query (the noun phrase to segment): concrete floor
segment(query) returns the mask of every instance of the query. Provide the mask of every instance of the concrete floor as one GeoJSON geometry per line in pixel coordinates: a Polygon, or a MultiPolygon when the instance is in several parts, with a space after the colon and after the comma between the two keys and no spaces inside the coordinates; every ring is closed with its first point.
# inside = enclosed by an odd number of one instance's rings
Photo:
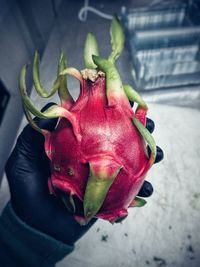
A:
{"type": "MultiPolygon", "coordinates": [[[[163,148],[165,155],[164,161],[152,168],[147,178],[153,184],[155,191],[145,207],[131,209],[128,217],[122,224],[112,225],[100,219],[89,232],[77,243],[75,251],[56,266],[84,267],[114,267],[143,267],[147,266],[158,267],[166,266],[173,267],[200,267],[200,167],[199,163],[200,151],[200,128],[196,126],[200,123],[200,110],[156,104],[149,104],[149,117],[153,119],[157,125],[154,134],[157,145],[163,148]]],[[[82,56],[82,49],[86,33],[93,27],[99,41],[102,54],[106,55],[109,51],[109,22],[91,15],[89,20],[83,23],[74,18],[73,29],[67,19],[71,12],[77,16],[78,5],[69,11],[66,0],[61,8],[57,24],[53,30],[44,54],[41,65],[41,78],[46,88],[50,88],[55,77],[58,58],[61,49],[65,52],[68,58],[68,65],[83,69],[83,64],[79,60],[82,56]]],[[[118,64],[124,82],[131,83],[131,77],[126,64],[127,56],[126,50],[118,64]]],[[[8,189],[5,177],[4,178],[0,193],[1,210],[9,196],[8,189]]],[[[68,84],[74,97],[78,95],[78,84],[71,78],[68,84]]],[[[41,108],[44,103],[33,90],[30,98],[41,108]]],[[[26,122],[24,118],[20,130],[26,122]]],[[[53,101],[58,100],[53,97],[53,101]]]]}

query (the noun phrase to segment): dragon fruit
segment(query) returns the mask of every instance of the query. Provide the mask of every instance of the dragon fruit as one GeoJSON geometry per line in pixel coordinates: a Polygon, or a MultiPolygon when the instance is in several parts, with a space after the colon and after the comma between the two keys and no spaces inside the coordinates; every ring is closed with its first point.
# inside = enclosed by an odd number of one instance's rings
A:
{"type": "Polygon", "coordinates": [[[81,224],[86,224],[94,217],[114,222],[120,221],[127,216],[129,207],[142,206],[147,202],[137,196],[148,171],[154,162],[156,155],[156,146],[153,138],[145,127],[148,107],[136,91],[129,85],[123,84],[115,64],[116,60],[123,50],[124,44],[124,35],[122,27],[117,17],[113,17],[110,30],[112,51],[107,60],[99,56],[97,41],[92,33],[88,34],[85,42],[84,53],[84,58],[86,69],[79,71],[74,68],[66,68],[65,58],[62,52],[58,67],[58,75],[49,93],[45,90],[40,81],[39,68],[39,53],[35,53],[33,68],[33,79],[35,88],[40,96],[46,98],[50,97],[58,91],[61,102],[60,105],[54,105],[43,112],[39,111],[27,95],[25,82],[26,70],[26,65],[22,68],[20,76],[20,88],[25,114],[31,126],[45,136],[45,150],[51,165],[51,176],[48,181],[50,193],[54,194],[62,199],[70,211],[74,213],[74,218],[81,224]],[[80,81],[80,95],[75,102],[67,89],[66,75],[72,75],[80,81]],[[32,118],[31,114],[44,119],[59,118],[56,128],[52,132],[38,127],[32,118]],[[137,102],[137,109],[133,110],[129,101],[137,102]],[[148,143],[151,152],[149,157],[146,148],[148,143]]]}

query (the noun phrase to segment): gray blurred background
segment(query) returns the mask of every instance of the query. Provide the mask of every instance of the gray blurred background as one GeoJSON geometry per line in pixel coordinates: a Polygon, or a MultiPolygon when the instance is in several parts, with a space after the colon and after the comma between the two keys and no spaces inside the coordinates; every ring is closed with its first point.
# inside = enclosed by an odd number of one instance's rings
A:
{"type": "MultiPolygon", "coordinates": [[[[200,22],[199,1],[167,1],[112,0],[108,1],[80,0],[73,1],[67,0],[35,0],[28,1],[0,0],[0,138],[0,211],[9,198],[9,191],[4,171],[4,166],[18,134],[26,123],[23,114],[18,86],[19,72],[24,63],[29,63],[29,74],[27,78],[27,87],[32,99],[40,109],[45,104],[32,89],[31,66],[35,49],[39,50],[41,57],[41,79],[45,87],[49,90],[56,77],[57,64],[60,52],[64,51],[67,57],[68,65],[80,69],[84,68],[82,54],[85,37],[88,31],[94,32],[98,40],[101,54],[106,57],[111,51],[109,34],[110,16],[117,14],[121,17],[126,33],[126,42],[125,49],[117,63],[123,82],[131,84],[140,92],[149,105],[149,112],[148,116],[154,120],[156,124],[154,135],[156,142],[165,151],[165,158],[163,162],[153,167],[147,177],[153,184],[155,191],[144,208],[130,210],[128,218],[120,225],[112,225],[104,221],[100,221],[92,228],[90,232],[79,241],[74,252],[56,266],[85,267],[117,266],[136,267],[153,266],[157,267],[168,266],[186,267],[191,266],[196,267],[200,266],[200,125],[200,64],[199,60],[200,22]]],[[[78,95],[79,84],[70,78],[68,83],[72,94],[76,99],[78,95]]],[[[51,101],[57,101],[57,97],[53,97],[51,101]]]]}

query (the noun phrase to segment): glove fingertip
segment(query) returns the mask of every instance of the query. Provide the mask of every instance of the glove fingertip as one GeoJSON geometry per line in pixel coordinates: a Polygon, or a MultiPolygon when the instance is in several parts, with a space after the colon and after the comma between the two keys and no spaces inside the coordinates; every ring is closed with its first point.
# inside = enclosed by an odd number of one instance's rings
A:
{"type": "Polygon", "coordinates": [[[154,190],[152,184],[150,182],[146,181],[145,180],[138,194],[138,196],[143,197],[150,197],[152,195],[154,190]]]}
{"type": "Polygon", "coordinates": [[[147,130],[151,133],[153,132],[155,128],[155,124],[154,121],[149,118],[147,118],[146,121],[146,126],[147,130]]]}
{"type": "MultiPolygon", "coordinates": [[[[158,163],[163,160],[164,156],[164,153],[162,149],[158,146],[156,146],[156,157],[154,162],[155,163],[153,164],[158,163]]],[[[149,146],[147,146],[147,151],[149,158],[151,154],[151,150],[149,146]]]]}
{"type": "Polygon", "coordinates": [[[164,156],[164,153],[162,149],[158,146],[156,146],[156,150],[157,150],[156,154],[156,158],[154,163],[157,163],[163,160],[164,156]]]}

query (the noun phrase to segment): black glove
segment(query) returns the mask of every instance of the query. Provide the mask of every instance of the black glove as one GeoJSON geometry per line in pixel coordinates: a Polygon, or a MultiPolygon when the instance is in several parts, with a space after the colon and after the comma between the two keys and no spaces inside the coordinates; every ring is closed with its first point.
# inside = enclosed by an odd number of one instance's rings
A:
{"type": "MultiPolygon", "coordinates": [[[[27,125],[18,138],[17,143],[6,165],[6,172],[9,184],[11,195],[11,201],[13,208],[18,216],[25,222],[31,226],[65,243],[70,245],[77,241],[80,237],[86,233],[89,228],[93,225],[96,219],[92,219],[86,226],[80,226],[74,219],[72,214],[68,212],[63,203],[57,198],[51,195],[50,195],[47,184],[47,180],[50,175],[50,168],[49,161],[44,150],[44,139],[43,135],[36,131],[29,125],[27,125]]],[[[39,127],[44,129],[53,130],[57,123],[57,119],[44,120],[36,118],[35,120],[39,127]]],[[[144,184],[140,191],[139,195],[146,197],[152,195],[153,189],[149,182],[144,182],[144,184]]],[[[42,111],[43,111],[53,104],[48,104],[42,111]]]]}

